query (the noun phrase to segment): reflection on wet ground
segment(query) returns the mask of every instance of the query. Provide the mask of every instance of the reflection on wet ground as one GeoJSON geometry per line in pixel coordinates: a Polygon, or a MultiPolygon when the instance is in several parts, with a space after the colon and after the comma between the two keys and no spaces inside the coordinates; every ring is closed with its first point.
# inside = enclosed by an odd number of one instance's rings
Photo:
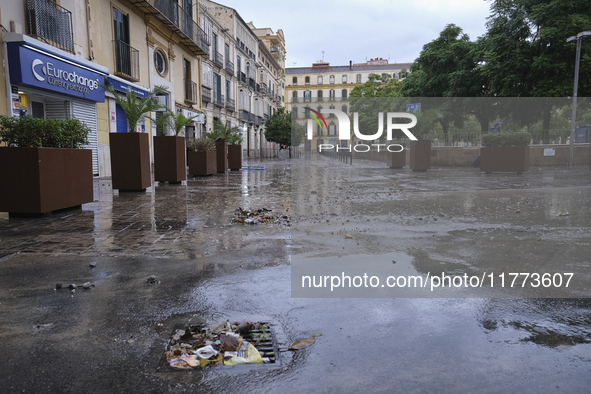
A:
{"type": "Polygon", "coordinates": [[[473,169],[457,168],[435,169],[422,173],[385,168],[383,163],[359,161],[350,166],[324,158],[306,160],[250,162],[267,168],[263,171],[241,171],[205,178],[192,178],[180,185],[156,185],[145,193],[120,194],[112,192],[109,180],[97,180],[94,204],[37,219],[0,217],[0,380],[9,392],[128,392],[369,391],[587,392],[591,384],[591,306],[587,289],[576,299],[291,298],[290,254],[334,259],[350,255],[388,256],[420,274],[439,267],[449,274],[514,268],[515,261],[529,262],[529,269],[577,268],[588,276],[591,236],[591,180],[587,168],[534,168],[520,176],[509,174],[484,175],[473,169]],[[269,369],[216,368],[186,373],[160,373],[155,370],[173,327],[203,320],[215,322],[227,319],[273,321],[281,345],[321,332],[314,345],[302,351],[282,353],[282,365],[269,369]],[[237,207],[290,212],[294,222],[292,228],[273,225],[230,225],[237,207]],[[57,282],[82,284],[88,280],[97,285],[92,290],[52,290],[57,282]],[[145,281],[152,274],[161,283],[150,285],[145,281]]]}

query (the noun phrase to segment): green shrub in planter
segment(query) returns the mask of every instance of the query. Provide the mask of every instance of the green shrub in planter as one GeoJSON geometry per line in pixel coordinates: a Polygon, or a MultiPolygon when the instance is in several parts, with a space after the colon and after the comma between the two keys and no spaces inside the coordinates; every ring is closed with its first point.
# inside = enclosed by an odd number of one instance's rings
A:
{"type": "Polygon", "coordinates": [[[216,147],[215,142],[209,139],[194,139],[189,142],[188,147],[190,151],[201,152],[216,151],[216,147]]]}
{"type": "Polygon", "coordinates": [[[486,134],[482,136],[482,143],[484,147],[495,147],[518,146],[528,146],[531,139],[531,134],[523,132],[515,132],[513,133],[494,133],[486,134]]]}
{"type": "Polygon", "coordinates": [[[12,117],[0,116],[0,142],[4,142],[10,147],[37,147],[60,148],[80,148],[88,143],[88,135],[91,130],[77,119],[51,119],[37,118],[32,116],[16,117],[12,117]]]}

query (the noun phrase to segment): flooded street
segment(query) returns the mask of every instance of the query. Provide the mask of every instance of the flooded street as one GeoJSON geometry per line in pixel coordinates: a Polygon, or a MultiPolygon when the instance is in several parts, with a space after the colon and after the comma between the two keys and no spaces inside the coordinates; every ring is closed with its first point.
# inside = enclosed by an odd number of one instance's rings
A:
{"type": "Polygon", "coordinates": [[[436,168],[423,173],[389,169],[381,162],[357,161],[351,166],[326,157],[310,156],[299,159],[251,161],[244,164],[265,166],[264,170],[244,170],[189,180],[181,185],[157,184],[143,193],[116,193],[107,179],[95,180],[95,202],[78,209],[37,218],[0,218],[0,381],[6,392],[307,392],[426,392],[587,392],[591,386],[591,181],[588,168],[533,167],[525,174],[482,174],[474,168],[436,168]],[[281,347],[318,333],[315,344],[303,350],[282,352],[276,365],[221,367],[176,371],[158,367],[173,329],[200,322],[215,323],[227,320],[271,321],[281,347]],[[375,274],[383,281],[390,274],[422,277],[436,274],[485,276],[485,286],[439,289],[429,294],[385,287],[338,288],[302,287],[302,276],[335,276],[344,271],[352,275],[375,274]],[[573,273],[571,286],[498,286],[499,275],[513,273],[573,273]],[[231,225],[236,209],[265,209],[291,218],[291,227],[282,223],[231,225]],[[80,287],[86,281],[96,285],[88,290],[80,287]],[[74,294],[67,289],[70,283],[79,285],[74,294]],[[154,284],[147,283],[151,274],[157,278],[154,284]],[[497,282],[491,287],[489,273],[497,282]]]}

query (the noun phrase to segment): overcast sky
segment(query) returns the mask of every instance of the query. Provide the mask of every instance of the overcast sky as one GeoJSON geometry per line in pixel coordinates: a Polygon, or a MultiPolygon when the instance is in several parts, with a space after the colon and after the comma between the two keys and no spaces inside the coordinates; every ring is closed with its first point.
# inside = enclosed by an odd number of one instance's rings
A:
{"type": "Polygon", "coordinates": [[[486,18],[490,13],[490,2],[483,0],[326,0],[299,0],[293,1],[271,0],[216,0],[220,3],[235,8],[246,22],[253,21],[256,27],[270,27],[274,30],[283,29],[286,41],[287,56],[286,67],[304,67],[322,59],[334,65],[347,65],[351,59],[354,63],[364,62],[368,59],[378,57],[389,59],[389,63],[400,63],[411,62],[418,57],[423,45],[435,39],[447,24],[453,23],[461,27],[473,40],[485,33],[486,18]]]}

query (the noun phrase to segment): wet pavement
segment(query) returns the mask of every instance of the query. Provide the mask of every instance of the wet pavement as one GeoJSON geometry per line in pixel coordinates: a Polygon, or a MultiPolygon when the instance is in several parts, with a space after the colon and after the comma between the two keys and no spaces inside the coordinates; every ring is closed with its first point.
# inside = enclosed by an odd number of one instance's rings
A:
{"type": "Polygon", "coordinates": [[[357,161],[352,167],[325,157],[294,160],[251,161],[244,164],[265,165],[265,171],[237,171],[205,178],[191,178],[181,185],[160,184],[142,193],[114,193],[108,180],[96,180],[95,203],[38,218],[0,218],[0,365],[0,381],[5,392],[246,392],[358,391],[529,392],[587,392],[591,386],[591,314],[589,260],[591,249],[591,177],[587,168],[532,168],[525,174],[482,174],[471,168],[433,169],[425,173],[389,169],[379,162],[357,161]],[[486,299],[476,290],[450,298],[389,298],[385,295],[345,295],[335,298],[292,298],[292,270],[299,261],[343,259],[360,256],[393,261],[422,275],[437,270],[455,274],[511,270],[577,271],[577,286],[566,299],[507,299],[502,291],[486,299]],[[172,372],[157,368],[173,328],[201,321],[212,323],[225,320],[272,320],[280,345],[321,332],[314,345],[298,352],[284,352],[278,365],[268,368],[236,366],[172,372]],[[237,209],[268,209],[290,216],[294,224],[243,225],[230,223],[237,209]],[[94,283],[96,287],[69,292],[68,284],[94,283]],[[155,285],[147,281],[152,274],[158,279],[155,285]],[[65,287],[54,291],[57,282],[65,287]]]}

